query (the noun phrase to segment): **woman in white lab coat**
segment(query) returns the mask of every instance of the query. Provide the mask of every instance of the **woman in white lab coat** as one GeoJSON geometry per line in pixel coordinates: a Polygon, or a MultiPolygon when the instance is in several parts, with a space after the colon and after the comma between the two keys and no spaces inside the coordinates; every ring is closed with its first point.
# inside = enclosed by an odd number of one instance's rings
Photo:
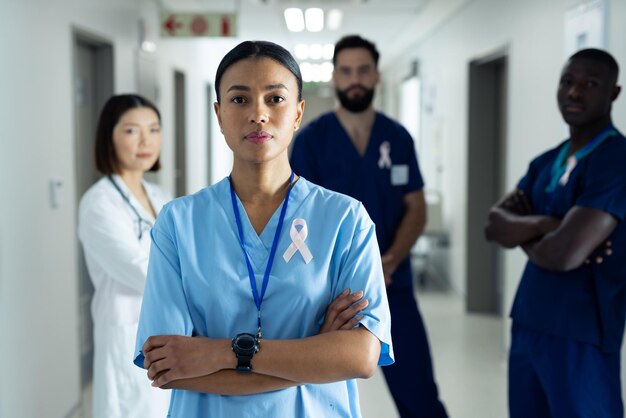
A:
{"type": "Polygon", "coordinates": [[[126,94],[111,97],[102,110],[96,134],[96,166],[104,176],[86,192],[80,201],[78,234],[83,246],[87,266],[95,291],[91,306],[94,326],[93,418],[161,418],[166,416],[169,403],[169,392],[151,387],[143,372],[132,364],[137,327],[147,270],[150,241],[150,230],[160,209],[170,199],[161,189],[143,179],[145,172],[158,170],[161,141],[160,113],[154,105],[141,96],[126,94]]]}

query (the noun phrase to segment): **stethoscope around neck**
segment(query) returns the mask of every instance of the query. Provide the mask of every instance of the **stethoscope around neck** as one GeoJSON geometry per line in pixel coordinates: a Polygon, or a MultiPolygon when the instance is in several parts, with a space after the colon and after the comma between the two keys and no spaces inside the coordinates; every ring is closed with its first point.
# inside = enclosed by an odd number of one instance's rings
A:
{"type": "Polygon", "coordinates": [[[128,197],[121,189],[111,175],[106,176],[113,185],[122,198],[131,209],[134,213],[137,219],[138,229],[137,239],[141,240],[143,235],[143,231],[142,224],[146,224],[150,228],[152,228],[153,224],[151,221],[147,220],[142,217],[134,206],[130,201],[128,197]]]}

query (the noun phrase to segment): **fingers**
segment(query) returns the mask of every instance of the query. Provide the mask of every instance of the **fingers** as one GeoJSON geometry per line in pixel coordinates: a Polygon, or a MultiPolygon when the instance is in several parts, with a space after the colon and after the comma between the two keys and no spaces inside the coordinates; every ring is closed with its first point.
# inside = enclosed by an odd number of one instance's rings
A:
{"type": "Polygon", "coordinates": [[[605,258],[610,256],[613,254],[612,247],[612,241],[608,240],[604,242],[602,249],[598,248],[596,251],[602,253],[599,255],[592,255],[588,257],[585,261],[587,265],[592,263],[597,264],[601,264],[604,262],[605,258]]]}
{"type": "Polygon", "coordinates": [[[330,304],[327,310],[323,325],[320,329],[320,333],[343,329],[353,318],[360,310],[367,306],[367,301],[360,301],[363,297],[363,291],[358,291],[351,294],[349,293],[349,289],[346,289],[330,304]]]}
{"type": "Polygon", "coordinates": [[[161,360],[166,357],[166,350],[160,347],[161,348],[154,349],[144,354],[144,361],[143,365],[145,369],[149,369],[152,365],[152,364],[161,360]]]}
{"type": "Polygon", "coordinates": [[[169,361],[167,359],[163,359],[158,361],[153,362],[147,370],[147,378],[153,381],[158,377],[172,368],[168,366],[169,361]]]}
{"type": "Polygon", "coordinates": [[[169,341],[172,336],[168,335],[155,335],[157,336],[152,336],[147,339],[142,347],[142,350],[144,354],[149,352],[156,348],[162,347],[169,341]]]}
{"type": "MultiPolygon", "coordinates": [[[[360,319],[355,321],[357,314],[368,306],[369,302],[366,298],[352,305],[340,314],[335,321],[339,327],[336,329],[352,329],[360,319]]],[[[360,315],[362,319],[363,315],[360,315]]]]}
{"type": "Polygon", "coordinates": [[[333,316],[333,320],[342,312],[351,305],[355,302],[359,300],[363,297],[363,291],[360,290],[351,294],[349,292],[350,289],[346,289],[330,304],[328,310],[333,316]]]}
{"type": "Polygon", "coordinates": [[[532,207],[529,200],[525,194],[522,190],[518,190],[518,191],[517,195],[519,200],[520,206],[523,212],[523,214],[531,214],[533,211],[532,207]]]}
{"type": "Polygon", "coordinates": [[[365,315],[358,315],[353,318],[340,328],[342,330],[349,330],[354,328],[364,316],[365,315]]]}
{"type": "Polygon", "coordinates": [[[516,190],[509,195],[499,206],[506,210],[522,216],[532,214],[533,210],[529,200],[525,194],[522,190],[516,190]]]}
{"type": "Polygon", "coordinates": [[[174,380],[176,380],[173,376],[173,374],[171,370],[168,369],[161,372],[155,376],[154,380],[150,379],[152,380],[151,386],[154,387],[158,387],[160,388],[166,385],[174,380]]]}

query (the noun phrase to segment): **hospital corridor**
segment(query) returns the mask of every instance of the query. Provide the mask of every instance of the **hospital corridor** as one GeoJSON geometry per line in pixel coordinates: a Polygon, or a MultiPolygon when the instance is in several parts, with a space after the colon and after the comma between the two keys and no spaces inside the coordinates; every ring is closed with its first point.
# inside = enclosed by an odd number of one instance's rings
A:
{"type": "Polygon", "coordinates": [[[623,417],[624,376],[622,343],[626,310],[626,184],[621,163],[626,131],[626,24],[625,0],[0,0],[0,360],[0,418],[308,417],[419,418],[568,418],[587,408],[606,418],[623,417]]]}

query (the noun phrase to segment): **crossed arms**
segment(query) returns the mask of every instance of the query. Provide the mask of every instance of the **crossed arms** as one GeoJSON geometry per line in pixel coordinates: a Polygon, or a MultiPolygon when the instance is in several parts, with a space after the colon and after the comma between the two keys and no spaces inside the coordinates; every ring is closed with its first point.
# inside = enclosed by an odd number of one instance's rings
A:
{"type": "Polygon", "coordinates": [[[181,389],[226,395],[239,395],[266,392],[309,383],[326,383],[355,378],[369,378],[376,369],[381,343],[370,331],[363,327],[353,328],[361,318],[355,314],[367,306],[367,300],[361,300],[363,292],[350,293],[345,291],[330,304],[319,335],[305,338],[286,340],[261,340],[261,350],[252,359],[253,373],[243,374],[235,372],[236,361],[229,339],[216,339],[170,335],[153,336],[147,339],[143,347],[145,355],[144,367],[148,370],[148,377],[156,387],[181,389]]]}
{"type": "Polygon", "coordinates": [[[535,214],[528,198],[521,190],[517,189],[507,195],[490,209],[485,231],[486,238],[508,248],[521,247],[533,263],[548,270],[559,271],[570,271],[589,261],[594,252],[603,246],[605,255],[611,255],[610,243],[607,239],[618,223],[612,215],[597,209],[575,206],[568,211],[562,219],[535,214]]]}

